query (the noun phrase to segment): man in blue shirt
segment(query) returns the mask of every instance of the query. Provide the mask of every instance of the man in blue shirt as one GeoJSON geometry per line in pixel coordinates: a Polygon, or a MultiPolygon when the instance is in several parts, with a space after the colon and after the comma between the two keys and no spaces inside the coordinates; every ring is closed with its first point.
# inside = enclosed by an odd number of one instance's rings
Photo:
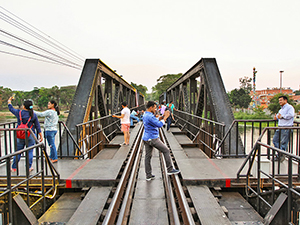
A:
{"type": "MultiPolygon", "coordinates": [[[[281,107],[281,108],[278,113],[274,116],[274,120],[278,120],[278,127],[291,127],[293,126],[295,110],[294,110],[293,106],[287,103],[288,100],[286,96],[280,96],[279,99],[279,103],[281,107]]],[[[273,139],[273,143],[275,147],[280,149],[286,151],[288,145],[290,133],[290,129],[277,129],[275,132],[273,139]]],[[[281,162],[283,162],[285,158],[283,155],[280,159],[281,162]]]]}
{"type": "Polygon", "coordinates": [[[170,111],[166,111],[162,117],[156,118],[154,114],[155,114],[157,105],[154,101],[149,101],[146,106],[147,109],[143,117],[144,128],[144,132],[143,139],[145,147],[145,166],[146,180],[149,181],[155,177],[152,173],[151,161],[152,155],[153,147],[157,148],[161,152],[162,152],[166,163],[167,171],[167,175],[177,174],[181,171],[174,169],[171,160],[170,155],[170,151],[166,145],[160,140],[159,135],[159,130],[165,123],[165,122],[170,115],[170,111]]]}

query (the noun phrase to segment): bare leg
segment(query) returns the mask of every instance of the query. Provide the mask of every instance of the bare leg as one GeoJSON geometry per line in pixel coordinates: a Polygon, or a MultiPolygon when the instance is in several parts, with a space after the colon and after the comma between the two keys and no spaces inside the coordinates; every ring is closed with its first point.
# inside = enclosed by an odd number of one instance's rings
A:
{"type": "Polygon", "coordinates": [[[129,144],[130,136],[129,130],[127,133],[126,131],[126,138],[127,138],[125,142],[127,143],[125,144],[129,144]]]}
{"type": "Polygon", "coordinates": [[[124,130],[123,134],[124,132],[124,143],[127,144],[127,134],[124,130]]]}

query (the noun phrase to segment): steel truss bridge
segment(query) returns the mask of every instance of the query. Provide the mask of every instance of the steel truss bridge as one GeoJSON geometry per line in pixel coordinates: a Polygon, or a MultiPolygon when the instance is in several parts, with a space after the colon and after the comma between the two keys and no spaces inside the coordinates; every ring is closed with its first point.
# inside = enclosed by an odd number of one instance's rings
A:
{"type": "Polygon", "coordinates": [[[299,217],[300,131],[299,123],[295,123],[294,127],[280,129],[293,129],[287,153],[270,145],[276,126],[276,120],[235,120],[230,105],[216,60],[212,58],[202,58],[166,90],[160,97],[160,101],[174,102],[176,109],[174,113],[175,120],[168,133],[164,128],[160,128],[160,138],[169,147],[174,167],[182,171],[179,175],[167,175],[164,159],[158,151],[153,152],[152,164],[155,180],[145,181],[143,141],[143,124],[135,122],[130,129],[131,137],[129,146],[120,145],[123,141],[119,119],[112,118],[111,114],[120,112],[121,102],[127,101],[130,109],[145,110],[144,96],[139,93],[119,75],[99,59],[87,59],[84,66],[66,123],[59,121],[58,144],[58,162],[53,164],[48,158],[49,148],[46,143],[39,143],[36,139],[36,145],[16,152],[16,122],[0,123],[0,190],[0,224],[58,224],[288,224],[299,224],[299,217]],[[23,153],[15,174],[10,169],[13,156],[23,153]],[[28,159],[30,149],[34,149],[34,170],[29,172],[28,159]],[[275,160],[275,154],[283,155],[286,159],[281,162],[275,160]]]}

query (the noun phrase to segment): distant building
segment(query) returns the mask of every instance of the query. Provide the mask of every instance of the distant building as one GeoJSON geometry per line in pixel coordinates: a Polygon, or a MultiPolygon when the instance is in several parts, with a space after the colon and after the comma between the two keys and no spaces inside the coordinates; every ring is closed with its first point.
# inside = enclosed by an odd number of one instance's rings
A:
{"type": "MultiPolygon", "coordinates": [[[[267,108],[270,102],[270,99],[275,95],[280,93],[280,88],[266,88],[268,89],[260,90],[256,90],[256,104],[265,107],[263,108],[267,108]]],[[[289,95],[298,105],[300,102],[300,95],[295,95],[295,94],[291,88],[282,88],[282,94],[284,94],[289,95]]],[[[253,92],[252,90],[250,93],[251,98],[254,99],[253,92]]]]}

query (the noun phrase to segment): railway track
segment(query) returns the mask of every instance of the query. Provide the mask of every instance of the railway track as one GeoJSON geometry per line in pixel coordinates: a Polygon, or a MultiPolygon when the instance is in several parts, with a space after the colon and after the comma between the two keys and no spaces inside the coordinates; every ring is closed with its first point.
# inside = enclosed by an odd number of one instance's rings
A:
{"type": "MultiPolygon", "coordinates": [[[[137,215],[132,213],[133,205],[135,199],[137,187],[143,185],[149,186],[151,181],[147,182],[144,178],[138,178],[145,172],[139,167],[143,164],[142,157],[143,149],[144,147],[142,139],[143,131],[143,126],[141,126],[135,141],[123,165],[118,177],[116,185],[112,188],[111,192],[100,217],[98,224],[106,225],[113,224],[136,224],[143,219],[147,220],[147,215],[152,209],[151,208],[143,210],[145,215],[139,215],[136,219],[137,215]]],[[[159,155],[159,161],[161,173],[161,179],[156,179],[156,182],[163,182],[161,184],[164,188],[164,198],[166,210],[160,210],[166,214],[166,215],[157,216],[163,218],[163,222],[160,224],[165,224],[165,220],[167,217],[168,224],[172,225],[187,224],[194,224],[196,225],[201,224],[200,221],[186,187],[183,186],[181,180],[181,174],[168,176],[167,173],[164,159],[161,153],[159,155]]],[[[161,140],[169,146],[169,145],[162,129],[161,128],[160,133],[161,140]]],[[[174,156],[171,151],[171,155],[174,166],[178,169],[174,156]]],[[[149,197],[146,201],[152,201],[149,197]]]]}

